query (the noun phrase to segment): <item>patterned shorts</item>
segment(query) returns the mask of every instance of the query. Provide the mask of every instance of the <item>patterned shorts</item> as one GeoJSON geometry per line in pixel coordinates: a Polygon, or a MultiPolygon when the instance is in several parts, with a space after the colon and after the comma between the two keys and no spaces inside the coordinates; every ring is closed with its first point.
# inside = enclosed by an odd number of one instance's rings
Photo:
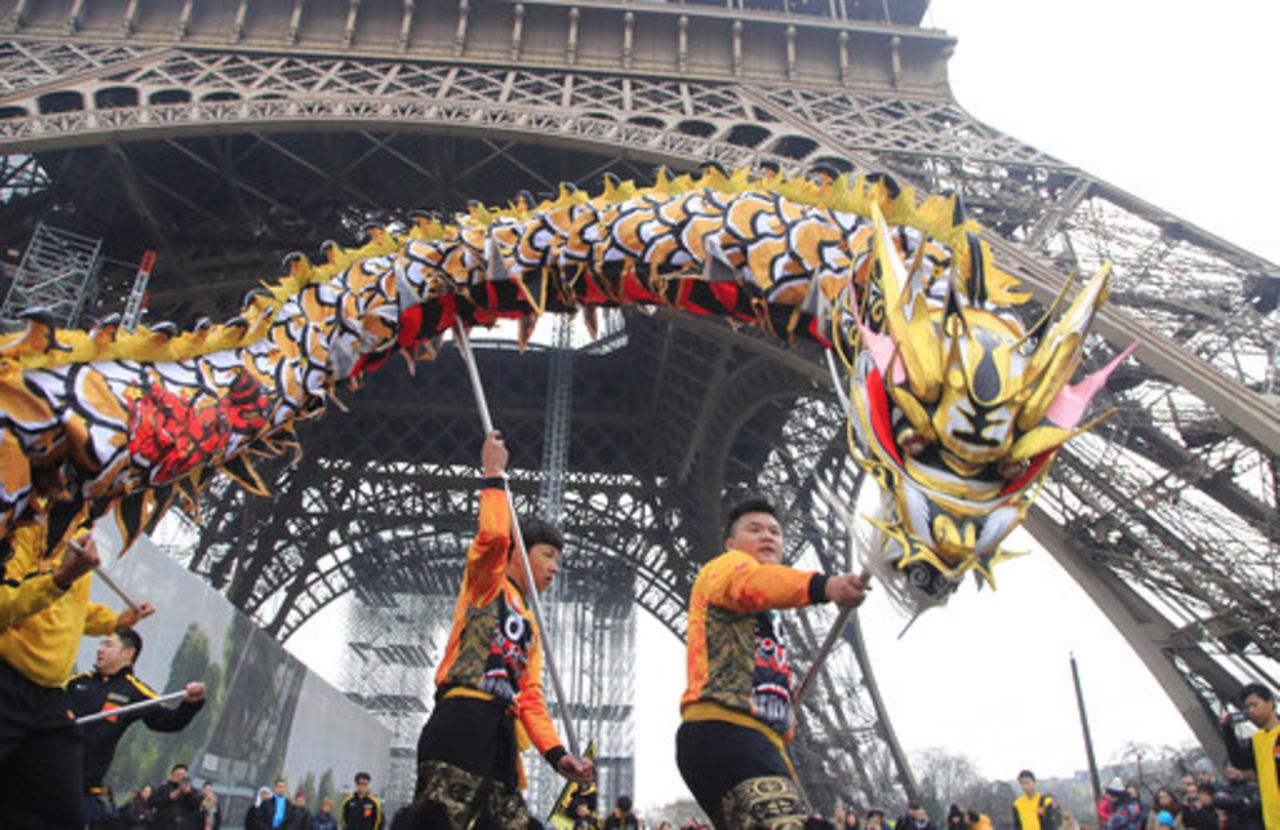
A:
{"type": "Polygon", "coordinates": [[[530,813],[519,790],[467,771],[446,762],[437,760],[425,760],[419,763],[418,789],[412,809],[419,816],[436,818],[414,825],[422,830],[466,830],[472,826],[505,830],[523,830],[541,826],[530,813]]]}
{"type": "Polygon", "coordinates": [[[807,804],[797,785],[791,778],[784,776],[763,776],[746,779],[735,786],[723,797],[721,812],[727,830],[801,830],[804,826],[808,811],[807,804]]]}

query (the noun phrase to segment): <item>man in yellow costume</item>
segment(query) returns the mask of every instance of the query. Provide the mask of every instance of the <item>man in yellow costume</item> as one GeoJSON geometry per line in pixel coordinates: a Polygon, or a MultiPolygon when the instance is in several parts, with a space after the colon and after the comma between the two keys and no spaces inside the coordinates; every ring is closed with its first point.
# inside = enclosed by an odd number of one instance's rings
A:
{"type": "Polygon", "coordinates": [[[781,564],[784,549],[782,528],[773,505],[763,498],[750,498],[735,505],[729,510],[723,553],[703,566],[691,591],[687,644],[688,686],[681,700],[682,724],[677,734],[677,763],[687,785],[718,830],[779,830],[803,827],[809,812],[785,747],[795,732],[792,673],[778,610],[831,601],[842,607],[860,606],[869,589],[868,578],[851,574],[829,575],[798,570],[781,564]]]}
{"type": "Polygon", "coordinates": [[[155,610],[148,604],[118,613],[89,600],[92,568],[99,562],[93,538],[85,536],[56,560],[46,549],[46,526],[39,524],[18,529],[12,536],[12,555],[4,565],[4,604],[0,609],[0,826],[8,830],[46,830],[84,827],[83,749],[81,735],[72,715],[66,685],[83,634],[102,635],[128,629],[155,610]]]}
{"type": "Polygon", "coordinates": [[[1280,719],[1277,715],[1275,697],[1271,690],[1259,683],[1249,683],[1241,689],[1240,700],[1249,719],[1257,729],[1251,737],[1251,749],[1243,746],[1236,733],[1228,712],[1222,716],[1222,732],[1232,765],[1242,770],[1254,770],[1261,798],[1263,820],[1266,830],[1280,830],[1280,744],[1276,741],[1280,736],[1280,719]]]}
{"type": "MultiPolygon", "coordinates": [[[[417,753],[418,779],[413,806],[395,821],[394,828],[457,830],[521,830],[536,825],[520,793],[519,745],[522,732],[564,778],[582,782],[593,780],[593,762],[570,756],[560,742],[543,697],[541,637],[526,596],[530,594],[521,557],[525,554],[513,544],[505,477],[508,453],[499,432],[487,435],[482,451],[482,481],[478,533],[469,547],[451,633],[436,675],[436,705],[420,736],[417,753]]],[[[546,590],[556,573],[563,539],[554,526],[530,520],[521,524],[536,589],[546,590]]]]}

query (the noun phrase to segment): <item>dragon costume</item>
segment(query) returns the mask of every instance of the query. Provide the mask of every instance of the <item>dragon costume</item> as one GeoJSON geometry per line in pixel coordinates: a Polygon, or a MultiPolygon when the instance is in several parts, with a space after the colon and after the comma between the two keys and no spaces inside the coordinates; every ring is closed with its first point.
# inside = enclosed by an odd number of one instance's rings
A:
{"type": "Polygon", "coordinates": [[[447,222],[419,213],[404,234],[373,226],[358,250],[325,243],[323,264],[292,253],[278,282],[248,295],[238,316],[218,326],[204,319],[186,332],[166,322],[127,333],[113,317],[86,331],[54,329],[38,309],[27,314],[26,329],[0,340],[0,540],[24,524],[46,522],[48,544],[56,552],[80,525],[112,513],[127,545],[173,500],[195,511],[202,488],[220,469],[254,492],[264,489],[250,458],[296,450],[295,423],[324,413],[342,382],[354,382],[400,351],[411,363],[428,357],[453,324],[489,326],[502,317],[519,319],[523,340],[541,314],[582,311],[590,328],[597,308],[647,303],[758,326],[781,338],[810,337],[839,354],[848,381],[851,452],[885,493],[871,565],[925,605],[944,599],[967,571],[989,580],[1003,540],[1025,514],[1059,447],[1081,429],[1086,406],[1124,355],[1072,386],[1092,319],[1107,295],[1107,269],[1090,278],[1067,309],[1027,327],[1016,312],[1025,299],[1010,276],[998,270],[957,195],[918,199],[888,176],[790,178],[709,169],[697,177],[660,174],[650,187],[609,179],[597,196],[564,187],[557,198],[536,204],[525,193],[503,210],[477,205],[447,222]]]}

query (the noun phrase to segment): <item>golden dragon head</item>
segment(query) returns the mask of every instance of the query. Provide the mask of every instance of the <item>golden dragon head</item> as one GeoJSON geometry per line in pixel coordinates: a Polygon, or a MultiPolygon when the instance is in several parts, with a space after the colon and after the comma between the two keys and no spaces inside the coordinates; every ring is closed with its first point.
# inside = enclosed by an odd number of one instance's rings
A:
{"type": "Polygon", "coordinates": [[[968,233],[966,249],[953,249],[951,267],[944,273],[922,266],[923,239],[910,267],[904,262],[879,211],[873,211],[875,232],[866,283],[845,307],[854,323],[848,330],[855,344],[850,359],[851,428],[859,450],[854,456],[886,494],[886,510],[872,521],[883,535],[884,558],[870,564],[895,571],[921,594],[909,604],[926,606],[944,600],[970,570],[994,587],[992,566],[1012,555],[1000,545],[1025,516],[1059,448],[1093,424],[1080,424],[1090,401],[1134,346],[1076,384],[1068,383],[1081,362],[1088,330],[1108,294],[1110,266],[1098,270],[1061,315],[1064,292],[1035,327],[1026,329],[1007,301],[1012,278],[987,267],[988,253],[976,235],[968,233]]]}

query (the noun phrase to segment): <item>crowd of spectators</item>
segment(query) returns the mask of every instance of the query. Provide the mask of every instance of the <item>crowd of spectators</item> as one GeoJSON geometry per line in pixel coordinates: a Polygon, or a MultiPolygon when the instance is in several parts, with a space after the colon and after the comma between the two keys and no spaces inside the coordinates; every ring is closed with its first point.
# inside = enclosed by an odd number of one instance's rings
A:
{"type": "Polygon", "coordinates": [[[250,830],[383,830],[384,824],[381,802],[369,792],[370,775],[357,773],[354,790],[336,806],[331,798],[321,798],[315,810],[309,806],[311,794],[299,788],[290,795],[286,779],[277,779],[272,787],[261,787],[239,822],[232,821],[225,813],[214,782],[206,781],[196,787],[185,764],[175,764],[167,779],[157,787],[147,784],[130,791],[118,804],[108,789],[104,800],[110,806],[105,817],[92,824],[93,830],[220,830],[224,823],[250,830]]]}

